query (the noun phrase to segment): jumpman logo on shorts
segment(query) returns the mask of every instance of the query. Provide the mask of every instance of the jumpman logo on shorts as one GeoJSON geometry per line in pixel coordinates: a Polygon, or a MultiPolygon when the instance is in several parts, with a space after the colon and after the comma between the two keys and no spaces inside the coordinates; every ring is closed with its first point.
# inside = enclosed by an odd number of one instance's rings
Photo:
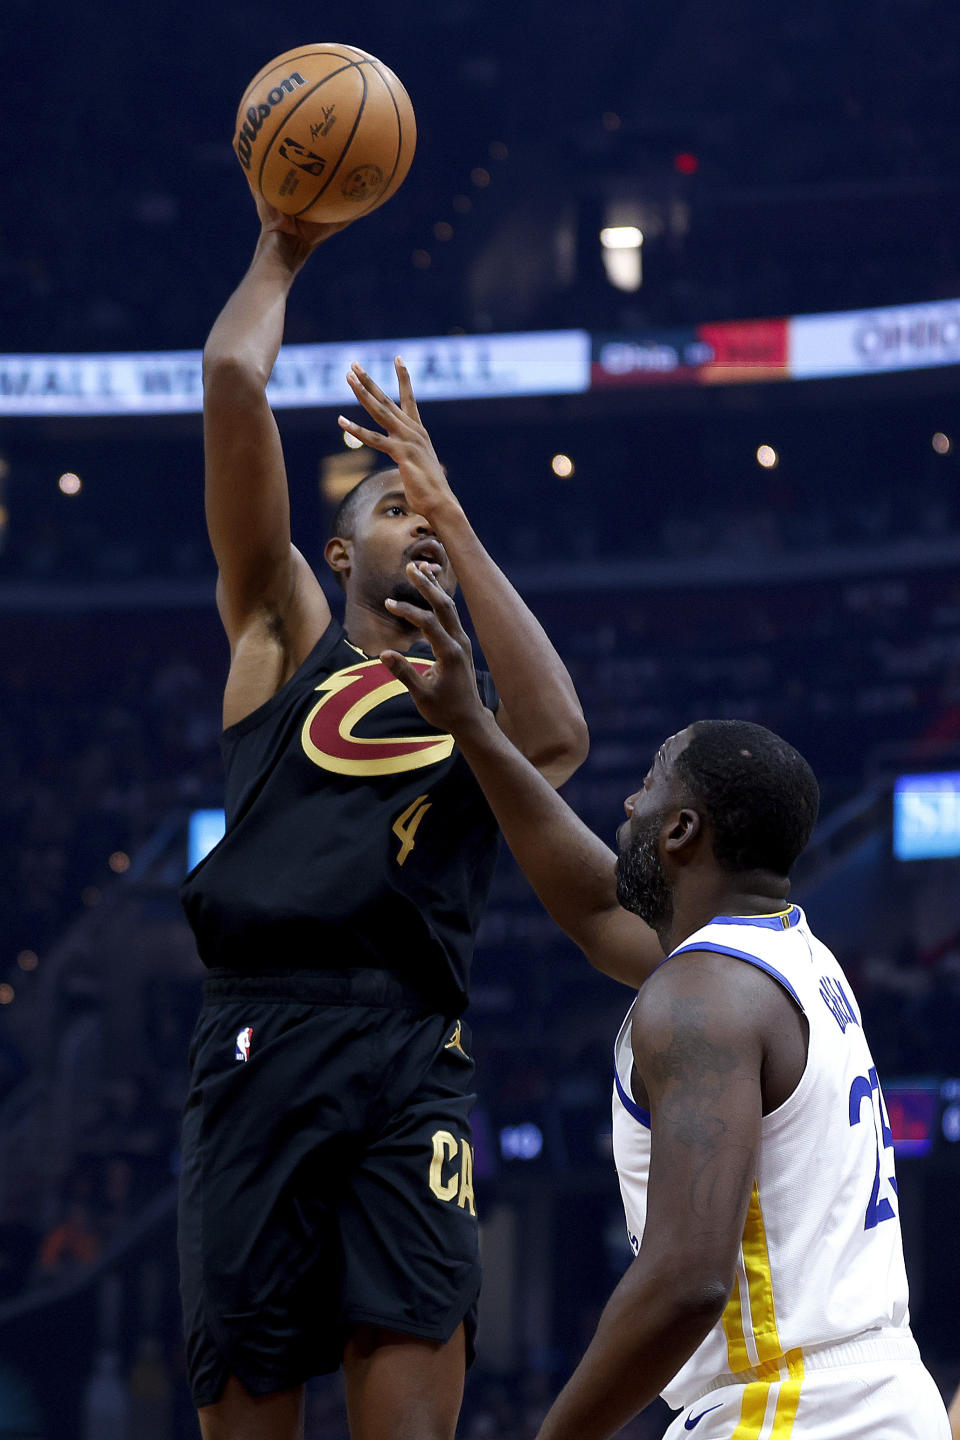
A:
{"type": "Polygon", "coordinates": [[[444,1049],[448,1050],[455,1049],[466,1058],[468,1058],[462,1046],[461,1039],[461,1022],[459,1019],[456,1023],[455,1028],[450,1038],[445,1044],[444,1049]]]}

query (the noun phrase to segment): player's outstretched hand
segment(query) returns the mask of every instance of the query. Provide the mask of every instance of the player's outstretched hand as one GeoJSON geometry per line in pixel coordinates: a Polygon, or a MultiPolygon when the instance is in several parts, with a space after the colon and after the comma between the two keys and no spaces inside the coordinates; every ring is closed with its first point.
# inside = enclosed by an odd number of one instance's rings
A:
{"type": "Polygon", "coordinates": [[[297,241],[304,251],[304,258],[320,244],[346,227],[352,221],[330,222],[311,222],[283,212],[268,203],[261,195],[255,198],[263,235],[274,233],[291,237],[291,244],[297,241]]]}
{"type": "Polygon", "coordinates": [[[382,663],[407,687],[419,711],[431,725],[459,737],[473,726],[483,722],[486,712],[479,696],[470,641],[462,626],[454,603],[427,570],[412,562],[406,566],[407,577],[429,604],[430,609],[390,598],[384,602],[391,613],[419,629],[432,648],[436,663],[422,674],[398,652],[386,649],[380,656],[382,663]]]}
{"type": "Polygon", "coordinates": [[[400,471],[408,502],[414,511],[432,520],[444,505],[456,502],[427,431],[421,420],[407,369],[398,355],[394,362],[399,388],[399,405],[391,399],[359,364],[354,363],[346,377],[354,396],[385,433],[362,426],[341,415],[337,418],[340,428],[371,448],[388,455],[400,471]]]}

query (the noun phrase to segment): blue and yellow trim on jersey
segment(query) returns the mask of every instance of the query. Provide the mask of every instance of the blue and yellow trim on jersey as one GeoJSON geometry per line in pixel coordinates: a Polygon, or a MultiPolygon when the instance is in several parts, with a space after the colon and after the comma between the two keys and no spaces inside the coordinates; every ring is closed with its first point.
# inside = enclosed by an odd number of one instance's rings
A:
{"type": "Polygon", "coordinates": [[[721,1321],[727,1344],[729,1370],[736,1376],[753,1375],[744,1385],[739,1422],[730,1440],[790,1440],[804,1376],[802,1349],[783,1351],[777,1328],[772,1279],[764,1224],[757,1183],[753,1185],[745,1224],[735,1282],[721,1321]],[[773,1416],[767,1416],[772,1403],[773,1416]]]}
{"type": "MultiPolygon", "coordinates": [[[[804,1006],[792,984],[777,968],[754,954],[715,940],[695,940],[672,951],[661,964],[665,964],[676,955],[695,952],[709,952],[728,955],[746,962],[763,971],[779,982],[803,1013],[804,1006]]],[[[791,905],[784,910],[770,915],[748,916],[716,916],[709,925],[736,927],[749,926],[782,931],[796,927],[803,915],[797,906],[791,905]]]]}
{"type": "Polygon", "coordinates": [[[784,930],[792,928],[797,925],[802,917],[802,912],[798,906],[791,904],[781,911],[758,915],[717,915],[708,923],[723,925],[749,926],[775,930],[784,930]]]}

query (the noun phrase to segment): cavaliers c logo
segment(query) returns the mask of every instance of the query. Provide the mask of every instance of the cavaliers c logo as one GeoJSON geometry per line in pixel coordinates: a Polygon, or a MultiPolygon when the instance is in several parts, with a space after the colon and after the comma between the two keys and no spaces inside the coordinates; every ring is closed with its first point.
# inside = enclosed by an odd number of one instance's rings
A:
{"type": "MultiPolygon", "coordinates": [[[[321,696],[307,717],[302,728],[302,745],[307,756],[321,768],[339,774],[365,776],[394,774],[435,764],[449,757],[454,747],[453,736],[438,732],[427,736],[368,738],[354,734],[356,724],[373,709],[407,690],[402,682],[394,678],[378,658],[364,661],[336,672],[316,687],[321,696]]],[[[433,660],[415,658],[408,662],[422,673],[435,664],[433,660]]]]}

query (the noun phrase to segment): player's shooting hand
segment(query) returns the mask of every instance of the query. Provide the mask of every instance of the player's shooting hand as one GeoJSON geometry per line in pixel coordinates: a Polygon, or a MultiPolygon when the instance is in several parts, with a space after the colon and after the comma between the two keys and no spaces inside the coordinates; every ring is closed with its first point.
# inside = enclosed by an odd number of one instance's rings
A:
{"type": "Polygon", "coordinates": [[[428,571],[411,562],[406,568],[407,577],[429,603],[430,610],[389,598],[385,603],[390,613],[417,627],[431,646],[436,663],[422,674],[398,652],[386,649],[380,656],[382,663],[407,687],[419,711],[430,724],[459,738],[472,727],[483,722],[486,712],[479,695],[470,641],[461,624],[455,604],[428,571]]]}
{"type": "Polygon", "coordinates": [[[301,250],[303,259],[320,244],[346,227],[351,221],[331,222],[311,222],[283,212],[271,205],[261,196],[256,196],[256,208],[260,218],[262,235],[274,234],[291,237],[289,244],[301,250]]]}
{"type": "Polygon", "coordinates": [[[338,417],[339,427],[369,447],[389,456],[400,472],[408,502],[414,511],[433,521],[444,506],[456,502],[427,431],[421,420],[406,366],[398,355],[394,361],[399,387],[399,405],[391,399],[359,364],[354,363],[346,378],[355,397],[385,434],[360,425],[342,416],[338,417]]]}

